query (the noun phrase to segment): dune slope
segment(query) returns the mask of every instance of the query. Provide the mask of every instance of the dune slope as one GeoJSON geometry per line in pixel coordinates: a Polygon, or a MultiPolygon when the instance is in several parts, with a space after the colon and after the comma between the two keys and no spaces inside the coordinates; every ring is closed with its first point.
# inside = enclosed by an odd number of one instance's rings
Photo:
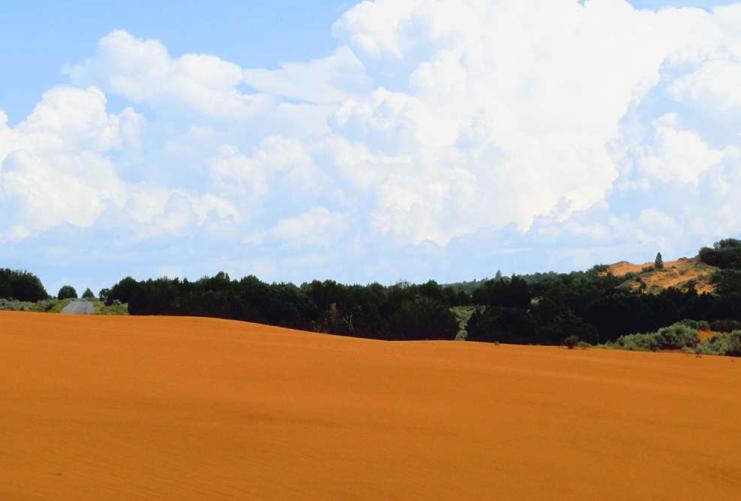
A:
{"type": "Polygon", "coordinates": [[[0,312],[0,499],[734,499],[741,497],[741,360],[608,351],[484,345],[458,342],[388,343],[325,336],[235,322],[185,318],[83,317],[0,312]]]}

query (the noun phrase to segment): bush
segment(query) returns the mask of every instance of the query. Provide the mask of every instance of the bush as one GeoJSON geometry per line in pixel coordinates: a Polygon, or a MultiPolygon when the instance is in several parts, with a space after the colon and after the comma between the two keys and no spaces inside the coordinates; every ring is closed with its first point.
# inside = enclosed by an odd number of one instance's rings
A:
{"type": "Polygon", "coordinates": [[[701,343],[696,349],[696,353],[707,355],[724,355],[728,356],[741,357],[741,330],[737,330],[732,332],[719,334],[701,343]]]}
{"type": "Polygon", "coordinates": [[[733,320],[718,320],[710,323],[710,331],[716,332],[729,333],[736,330],[741,330],[741,321],[733,320]]]}
{"type": "Polygon", "coordinates": [[[578,346],[581,342],[579,337],[574,335],[570,336],[569,336],[564,339],[562,344],[571,350],[578,346]]]}
{"type": "Polygon", "coordinates": [[[657,332],[651,333],[633,334],[619,337],[616,343],[617,346],[628,350],[639,351],[656,351],[670,349],[674,349],[695,348],[699,343],[698,330],[684,322],[679,322],[667,327],[661,328],[657,332]]]}
{"type": "Polygon", "coordinates": [[[93,301],[95,309],[95,313],[99,315],[128,315],[128,305],[120,303],[118,300],[114,300],[111,305],[106,305],[103,301],[93,301]]]}
{"type": "Polygon", "coordinates": [[[0,298],[0,310],[13,311],[44,312],[59,312],[68,304],[67,300],[48,299],[35,302],[11,300],[0,298]]]}
{"type": "Polygon", "coordinates": [[[686,319],[681,321],[674,324],[675,325],[680,325],[685,326],[696,331],[705,330],[703,331],[711,330],[710,325],[707,321],[701,320],[700,321],[694,320],[686,319]]]}

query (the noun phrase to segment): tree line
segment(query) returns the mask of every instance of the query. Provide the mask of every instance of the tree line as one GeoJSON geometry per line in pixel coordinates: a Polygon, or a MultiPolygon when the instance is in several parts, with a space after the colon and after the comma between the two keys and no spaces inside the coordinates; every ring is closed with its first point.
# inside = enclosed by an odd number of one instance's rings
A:
{"type": "Polygon", "coordinates": [[[117,301],[128,303],[130,313],[141,315],[183,315],[225,318],[364,338],[409,340],[424,339],[453,339],[458,327],[457,321],[450,309],[451,305],[469,301],[468,297],[450,287],[443,287],[432,281],[422,285],[400,284],[385,286],[376,283],[365,286],[340,284],[333,281],[315,281],[298,286],[288,283],[266,283],[251,275],[234,281],[224,272],[195,281],[163,278],[154,280],[138,281],[128,277],[101,293],[107,302],[117,301]]]}
{"type": "MultiPolygon", "coordinates": [[[[164,278],[139,281],[129,277],[100,292],[99,297],[108,304],[116,302],[127,303],[131,315],[180,315],[226,318],[341,335],[388,340],[455,339],[460,327],[455,311],[461,308],[474,310],[467,325],[467,339],[476,341],[550,345],[561,344],[567,338],[593,344],[613,342],[625,335],[656,330],[686,319],[713,322],[741,322],[741,240],[727,239],[700,251],[700,259],[719,269],[714,278],[716,294],[699,294],[692,288],[686,291],[668,289],[656,294],[637,293],[618,287],[629,277],[615,277],[602,265],[587,271],[568,273],[545,273],[506,277],[498,273],[494,279],[443,286],[433,281],[422,284],[368,285],[346,285],[331,281],[315,281],[297,285],[289,283],[265,283],[253,275],[234,280],[224,272],[194,281],[164,278]]],[[[39,280],[29,273],[0,270],[0,296],[36,300],[48,297],[39,280]]]]}

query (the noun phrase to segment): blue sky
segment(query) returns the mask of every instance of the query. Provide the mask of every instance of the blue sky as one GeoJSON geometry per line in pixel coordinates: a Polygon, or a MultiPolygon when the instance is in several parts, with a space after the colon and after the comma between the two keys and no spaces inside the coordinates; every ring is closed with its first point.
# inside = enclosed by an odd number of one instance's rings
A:
{"type": "Polygon", "coordinates": [[[740,234],[741,208],[734,194],[741,186],[741,64],[741,7],[738,2],[563,0],[526,3],[493,2],[485,8],[443,0],[422,2],[274,1],[148,2],[27,2],[6,6],[0,19],[0,108],[7,118],[0,120],[0,265],[37,271],[52,292],[64,283],[101,288],[124,276],[199,275],[225,270],[234,275],[253,273],[267,280],[330,278],[356,282],[436,279],[450,281],[491,276],[499,269],[507,273],[552,269],[562,271],[620,259],[649,260],[658,249],[668,256],[686,255],[717,238],[740,234]],[[706,10],[660,10],[695,6],[706,10]]]}

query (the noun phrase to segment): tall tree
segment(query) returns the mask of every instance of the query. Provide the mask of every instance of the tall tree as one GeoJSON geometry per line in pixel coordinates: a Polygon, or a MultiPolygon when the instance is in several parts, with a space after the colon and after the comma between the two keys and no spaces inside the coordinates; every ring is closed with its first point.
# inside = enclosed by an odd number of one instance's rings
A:
{"type": "Polygon", "coordinates": [[[661,252],[658,252],[656,257],[655,259],[654,266],[656,270],[663,270],[664,268],[663,258],[661,252]]]}
{"type": "Polygon", "coordinates": [[[78,296],[76,291],[73,286],[66,285],[61,287],[57,295],[57,299],[76,299],[78,296]]]}

